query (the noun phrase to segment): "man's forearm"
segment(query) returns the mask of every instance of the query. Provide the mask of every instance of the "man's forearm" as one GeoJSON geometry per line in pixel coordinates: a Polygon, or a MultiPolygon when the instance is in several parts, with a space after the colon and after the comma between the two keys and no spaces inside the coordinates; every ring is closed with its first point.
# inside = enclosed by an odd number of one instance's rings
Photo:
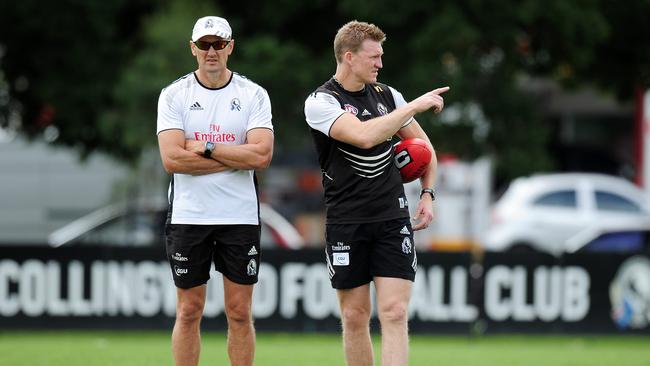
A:
{"type": "Polygon", "coordinates": [[[431,161],[427,170],[425,174],[421,178],[420,180],[422,188],[435,188],[437,169],[437,158],[434,150],[432,153],[431,161]]]}
{"type": "Polygon", "coordinates": [[[220,162],[213,159],[207,158],[185,150],[171,157],[165,167],[169,173],[181,174],[200,175],[219,172],[227,170],[231,168],[220,162]]]}
{"type": "Polygon", "coordinates": [[[271,159],[272,153],[267,146],[260,144],[245,144],[241,145],[217,145],[212,154],[213,159],[225,165],[235,169],[264,169],[269,166],[271,159]]]}
{"type": "Polygon", "coordinates": [[[415,109],[408,104],[396,109],[387,115],[386,115],[362,122],[362,129],[361,133],[369,140],[370,146],[375,146],[395,135],[398,130],[411,118],[415,115],[415,109]]]}

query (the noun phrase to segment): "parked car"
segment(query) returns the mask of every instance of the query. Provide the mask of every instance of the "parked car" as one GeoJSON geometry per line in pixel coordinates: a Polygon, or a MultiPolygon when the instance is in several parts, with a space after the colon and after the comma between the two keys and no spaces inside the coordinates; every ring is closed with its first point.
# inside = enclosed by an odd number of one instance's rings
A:
{"type": "Polygon", "coordinates": [[[530,176],[514,180],[493,208],[491,225],[486,235],[483,245],[486,250],[496,251],[517,250],[533,250],[558,255],[567,252],[576,252],[585,246],[605,248],[592,244],[596,239],[612,250],[630,246],[630,239],[642,244],[646,237],[645,232],[650,231],[650,209],[644,192],[631,183],[621,178],[601,174],[581,173],[564,173],[530,176]]]}
{"type": "MultiPolygon", "coordinates": [[[[167,217],[167,203],[148,200],[135,203],[117,203],[99,209],[70,223],[51,233],[48,237],[49,246],[56,247],[67,245],[135,246],[143,246],[162,245],[164,227],[167,217]]],[[[291,249],[298,249],[305,246],[304,241],[294,226],[268,204],[260,203],[260,218],[262,223],[261,240],[261,247],[277,247],[291,249]]]]}

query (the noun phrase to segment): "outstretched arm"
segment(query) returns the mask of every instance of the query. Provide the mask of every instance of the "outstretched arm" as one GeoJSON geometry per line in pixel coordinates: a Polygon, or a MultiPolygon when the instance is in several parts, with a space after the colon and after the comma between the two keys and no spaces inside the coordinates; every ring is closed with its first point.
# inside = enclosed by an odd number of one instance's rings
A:
{"type": "Polygon", "coordinates": [[[361,148],[369,148],[375,146],[396,134],[405,123],[416,114],[431,109],[436,113],[442,110],[444,103],[444,99],[439,95],[449,90],[449,87],[442,87],[426,93],[407,104],[394,110],[389,114],[362,122],[355,116],[349,113],[342,114],[331,127],[330,136],[335,139],[361,148]]]}

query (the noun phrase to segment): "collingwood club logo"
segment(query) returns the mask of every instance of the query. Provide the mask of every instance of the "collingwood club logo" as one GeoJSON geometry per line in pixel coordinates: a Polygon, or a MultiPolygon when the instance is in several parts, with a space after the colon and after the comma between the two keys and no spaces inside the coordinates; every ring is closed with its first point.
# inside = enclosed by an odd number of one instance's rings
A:
{"type": "Polygon", "coordinates": [[[650,259],[642,256],[634,256],[622,263],[615,277],[610,284],[609,292],[612,309],[611,316],[616,325],[621,329],[641,329],[647,327],[650,323],[650,259]]]}
{"type": "Polygon", "coordinates": [[[408,254],[412,253],[412,245],[409,237],[407,237],[403,239],[402,246],[402,251],[404,254],[408,254]]]}
{"type": "Polygon", "coordinates": [[[242,107],[241,106],[240,100],[237,98],[233,98],[231,101],[231,111],[235,110],[240,111],[241,111],[242,107]]]}
{"type": "Polygon", "coordinates": [[[378,103],[377,105],[377,109],[382,116],[388,114],[388,110],[387,109],[382,103],[378,103]]]}
{"type": "Polygon", "coordinates": [[[247,274],[250,276],[255,276],[257,273],[257,263],[255,259],[251,259],[248,264],[247,267],[247,274]]]}

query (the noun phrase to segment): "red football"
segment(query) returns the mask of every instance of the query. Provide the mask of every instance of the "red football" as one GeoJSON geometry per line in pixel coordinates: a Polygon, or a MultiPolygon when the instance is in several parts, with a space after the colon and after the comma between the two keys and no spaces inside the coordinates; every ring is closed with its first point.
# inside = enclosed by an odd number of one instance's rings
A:
{"type": "Polygon", "coordinates": [[[395,146],[395,163],[399,170],[404,183],[410,182],[419,178],[426,173],[427,169],[432,157],[432,151],[427,142],[418,138],[411,138],[398,142],[395,146]]]}

